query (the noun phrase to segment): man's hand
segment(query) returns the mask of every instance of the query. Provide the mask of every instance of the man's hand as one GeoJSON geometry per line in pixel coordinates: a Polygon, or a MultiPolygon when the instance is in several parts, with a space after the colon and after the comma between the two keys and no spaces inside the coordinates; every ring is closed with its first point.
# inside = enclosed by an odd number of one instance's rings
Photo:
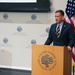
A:
{"type": "Polygon", "coordinates": [[[67,49],[70,51],[73,49],[69,46],[67,46],[67,49]]]}

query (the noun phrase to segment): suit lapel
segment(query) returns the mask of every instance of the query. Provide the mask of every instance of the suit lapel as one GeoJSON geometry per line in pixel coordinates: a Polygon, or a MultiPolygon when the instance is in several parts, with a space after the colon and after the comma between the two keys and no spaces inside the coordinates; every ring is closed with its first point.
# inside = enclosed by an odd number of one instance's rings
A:
{"type": "Polygon", "coordinates": [[[54,28],[55,35],[56,37],[56,32],[57,22],[54,28]]]}
{"type": "Polygon", "coordinates": [[[66,29],[66,24],[64,22],[63,24],[61,32],[61,36],[64,32],[65,27],[66,29]]]}
{"type": "Polygon", "coordinates": [[[56,30],[57,24],[56,24],[54,29],[56,33],[56,30]]]}

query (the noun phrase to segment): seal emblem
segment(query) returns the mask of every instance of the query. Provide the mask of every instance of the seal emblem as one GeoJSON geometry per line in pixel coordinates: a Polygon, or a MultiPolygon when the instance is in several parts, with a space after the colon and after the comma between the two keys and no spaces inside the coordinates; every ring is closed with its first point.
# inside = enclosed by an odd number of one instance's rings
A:
{"type": "Polygon", "coordinates": [[[45,70],[51,70],[55,68],[56,64],[56,58],[54,54],[49,51],[45,51],[43,52],[39,55],[38,62],[41,68],[45,70]]]}

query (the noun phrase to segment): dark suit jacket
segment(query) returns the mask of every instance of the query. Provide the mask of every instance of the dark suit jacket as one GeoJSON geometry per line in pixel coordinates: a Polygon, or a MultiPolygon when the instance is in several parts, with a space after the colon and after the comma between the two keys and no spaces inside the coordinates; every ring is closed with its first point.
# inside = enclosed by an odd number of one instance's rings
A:
{"type": "Polygon", "coordinates": [[[68,46],[73,47],[74,45],[74,30],[71,24],[70,24],[66,22],[64,22],[63,25],[59,39],[58,37],[57,39],[56,35],[55,31],[56,32],[57,23],[56,23],[52,25],[51,26],[49,33],[49,35],[45,43],[45,45],[50,45],[53,41],[53,45],[60,46],[68,46]]]}

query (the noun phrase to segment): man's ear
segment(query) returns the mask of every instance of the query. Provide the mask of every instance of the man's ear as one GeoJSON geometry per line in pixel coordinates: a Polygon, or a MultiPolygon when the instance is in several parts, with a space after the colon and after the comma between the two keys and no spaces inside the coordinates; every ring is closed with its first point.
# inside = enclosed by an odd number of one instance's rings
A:
{"type": "Polygon", "coordinates": [[[64,16],[63,15],[62,20],[64,20],[64,16]]]}

